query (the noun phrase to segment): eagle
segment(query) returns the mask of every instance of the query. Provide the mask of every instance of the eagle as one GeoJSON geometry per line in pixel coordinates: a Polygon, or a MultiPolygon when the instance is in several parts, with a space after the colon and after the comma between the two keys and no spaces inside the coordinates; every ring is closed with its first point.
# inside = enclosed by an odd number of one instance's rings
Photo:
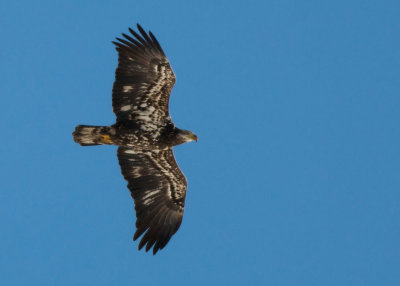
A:
{"type": "Polygon", "coordinates": [[[112,91],[112,105],[116,118],[116,123],[110,126],[100,126],[78,125],[72,134],[74,141],[82,146],[103,145],[118,145],[117,155],[122,174],[126,181],[135,205],[136,217],[136,231],[133,237],[134,241],[141,237],[138,247],[140,251],[144,246],[147,253],[153,246],[153,255],[165,247],[171,238],[179,229],[183,217],[187,187],[186,179],[176,162],[172,147],[191,141],[197,141],[197,136],[190,131],[177,128],[174,124],[169,113],[169,99],[171,91],[176,81],[176,77],[164,52],[156,38],[149,30],[148,34],[141,26],[137,24],[138,33],[129,27],[130,35],[122,33],[122,37],[112,42],[115,46],[118,53],[118,66],[115,73],[115,80],[112,91]]]}

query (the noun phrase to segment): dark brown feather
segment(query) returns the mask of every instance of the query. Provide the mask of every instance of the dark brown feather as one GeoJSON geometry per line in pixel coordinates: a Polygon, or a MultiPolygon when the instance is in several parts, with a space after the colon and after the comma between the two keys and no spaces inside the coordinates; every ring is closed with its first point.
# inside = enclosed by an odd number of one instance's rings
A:
{"type": "Polygon", "coordinates": [[[149,35],[138,24],[138,29],[140,34],[131,29],[128,29],[132,35],[122,34],[123,38],[116,38],[117,41],[113,42],[116,46],[119,56],[112,96],[113,110],[117,117],[117,122],[128,120],[133,120],[141,126],[146,131],[156,130],[157,129],[171,123],[169,112],[169,99],[170,93],[176,80],[173,72],[163,50],[153,34],[149,35]]]}
{"type": "Polygon", "coordinates": [[[137,229],[133,237],[134,241],[143,235],[139,245],[139,250],[145,246],[146,251],[153,247],[154,254],[165,246],[173,235],[178,230],[182,220],[183,215],[187,184],[186,180],[175,161],[173,154],[172,149],[147,151],[146,152],[136,151],[131,148],[125,147],[119,147],[117,153],[123,176],[128,182],[128,187],[134,200],[137,220],[136,225],[137,229]]]}

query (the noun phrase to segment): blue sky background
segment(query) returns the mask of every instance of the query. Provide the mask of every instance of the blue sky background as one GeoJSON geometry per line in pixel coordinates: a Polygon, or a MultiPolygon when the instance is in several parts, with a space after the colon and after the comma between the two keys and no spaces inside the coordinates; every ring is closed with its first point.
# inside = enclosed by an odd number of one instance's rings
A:
{"type": "Polygon", "coordinates": [[[0,86],[1,101],[0,285],[400,285],[400,151],[399,111],[400,105],[400,5],[397,1],[91,1],[5,1],[0,2],[1,45],[0,86]],[[111,41],[138,22],[157,36],[169,58],[178,79],[172,95],[171,111],[175,124],[198,134],[200,142],[175,147],[176,157],[189,182],[183,225],[165,249],[155,256],[136,249],[138,242],[132,242],[135,218],[132,201],[118,166],[115,147],[106,146],[82,148],[73,142],[71,134],[76,124],[108,125],[115,122],[111,107],[111,92],[117,56],[111,41]]]}

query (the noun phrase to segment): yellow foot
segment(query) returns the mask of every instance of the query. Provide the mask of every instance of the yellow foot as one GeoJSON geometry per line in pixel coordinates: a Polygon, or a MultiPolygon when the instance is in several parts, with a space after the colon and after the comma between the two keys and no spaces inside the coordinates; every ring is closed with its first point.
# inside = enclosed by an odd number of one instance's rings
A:
{"type": "Polygon", "coordinates": [[[102,143],[107,144],[112,144],[112,141],[109,135],[100,135],[100,140],[101,138],[102,143]]]}

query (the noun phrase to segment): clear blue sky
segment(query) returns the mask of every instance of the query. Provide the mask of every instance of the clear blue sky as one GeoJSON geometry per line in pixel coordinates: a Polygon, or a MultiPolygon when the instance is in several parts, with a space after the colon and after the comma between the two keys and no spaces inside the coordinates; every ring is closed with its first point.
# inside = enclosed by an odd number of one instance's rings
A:
{"type": "Polygon", "coordinates": [[[0,2],[0,79],[1,106],[0,285],[353,285],[400,285],[400,24],[398,1],[122,1],[7,1],[0,2]],[[118,165],[115,146],[81,147],[73,142],[71,134],[76,124],[108,125],[115,122],[111,107],[111,92],[117,56],[111,41],[138,22],[158,36],[177,76],[171,104],[172,117],[178,126],[197,133],[200,141],[175,148],[177,160],[189,182],[183,225],[166,248],[156,255],[137,250],[137,242],[132,241],[135,218],[133,203],[118,165]]]}

